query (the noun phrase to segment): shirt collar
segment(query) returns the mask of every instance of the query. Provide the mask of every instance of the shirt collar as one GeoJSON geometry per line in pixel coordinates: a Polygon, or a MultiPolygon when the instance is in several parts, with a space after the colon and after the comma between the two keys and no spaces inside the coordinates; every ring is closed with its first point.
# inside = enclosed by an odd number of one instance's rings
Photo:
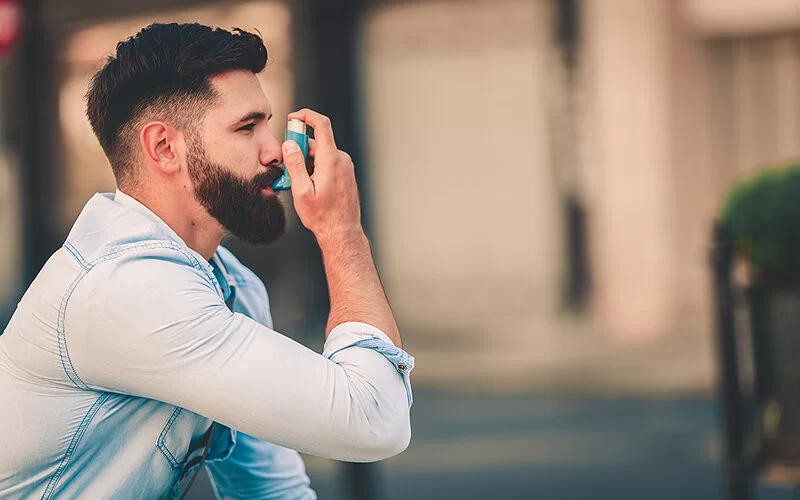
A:
{"type": "Polygon", "coordinates": [[[210,263],[214,274],[218,281],[223,292],[223,297],[228,307],[232,309],[236,290],[229,276],[226,268],[220,256],[218,250],[212,257],[210,263]]]}
{"type": "Polygon", "coordinates": [[[142,203],[131,196],[117,189],[113,196],[113,201],[123,206],[143,215],[155,223],[172,239],[178,242],[182,245],[188,247],[184,241],[169,225],[142,203]]]}

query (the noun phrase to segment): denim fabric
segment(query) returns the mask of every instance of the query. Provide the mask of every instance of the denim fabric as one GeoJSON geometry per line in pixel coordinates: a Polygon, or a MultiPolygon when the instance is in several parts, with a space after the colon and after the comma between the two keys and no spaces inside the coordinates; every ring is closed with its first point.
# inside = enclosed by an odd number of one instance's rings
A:
{"type": "Polygon", "coordinates": [[[186,245],[173,230],[139,202],[119,191],[94,196],[84,209],[63,246],[52,256],[23,296],[0,341],[0,498],[172,498],[178,496],[204,461],[220,498],[316,499],[298,451],[341,460],[371,462],[402,452],[410,441],[410,373],[414,360],[377,328],[363,323],[344,323],[330,333],[321,356],[273,330],[266,289],[259,279],[222,246],[209,263],[186,245]]]}

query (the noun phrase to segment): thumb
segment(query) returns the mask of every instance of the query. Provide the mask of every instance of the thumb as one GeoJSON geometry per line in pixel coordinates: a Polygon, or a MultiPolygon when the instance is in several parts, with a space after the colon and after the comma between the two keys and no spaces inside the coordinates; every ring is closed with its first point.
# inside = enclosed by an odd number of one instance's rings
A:
{"type": "Polygon", "coordinates": [[[306,169],[304,156],[297,143],[292,140],[287,140],[282,145],[283,158],[285,167],[287,170],[291,179],[291,185],[293,193],[295,193],[313,190],[313,184],[306,169]]]}

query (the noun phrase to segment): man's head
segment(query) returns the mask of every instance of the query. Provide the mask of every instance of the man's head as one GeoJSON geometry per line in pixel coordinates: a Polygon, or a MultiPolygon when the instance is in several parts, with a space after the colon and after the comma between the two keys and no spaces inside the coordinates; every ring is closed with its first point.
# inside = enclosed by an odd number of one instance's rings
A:
{"type": "Polygon", "coordinates": [[[87,114],[93,129],[110,162],[120,188],[126,191],[140,191],[162,188],[179,196],[186,191],[227,230],[250,242],[268,242],[278,237],[285,227],[285,214],[277,196],[268,187],[280,174],[281,152],[279,143],[269,132],[270,105],[255,75],[266,66],[267,52],[260,36],[240,30],[228,31],[195,24],[153,24],[117,46],[116,53],[94,77],[87,95],[87,114]]]}

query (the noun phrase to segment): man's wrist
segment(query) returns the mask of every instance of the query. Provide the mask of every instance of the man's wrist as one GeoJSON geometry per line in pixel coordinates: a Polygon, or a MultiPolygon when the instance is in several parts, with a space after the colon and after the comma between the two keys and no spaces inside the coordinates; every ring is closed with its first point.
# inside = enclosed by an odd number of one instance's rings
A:
{"type": "Polygon", "coordinates": [[[315,233],[318,244],[323,252],[323,256],[328,251],[333,252],[337,252],[344,248],[357,247],[363,245],[369,246],[368,241],[361,225],[343,226],[329,229],[315,233]]]}

